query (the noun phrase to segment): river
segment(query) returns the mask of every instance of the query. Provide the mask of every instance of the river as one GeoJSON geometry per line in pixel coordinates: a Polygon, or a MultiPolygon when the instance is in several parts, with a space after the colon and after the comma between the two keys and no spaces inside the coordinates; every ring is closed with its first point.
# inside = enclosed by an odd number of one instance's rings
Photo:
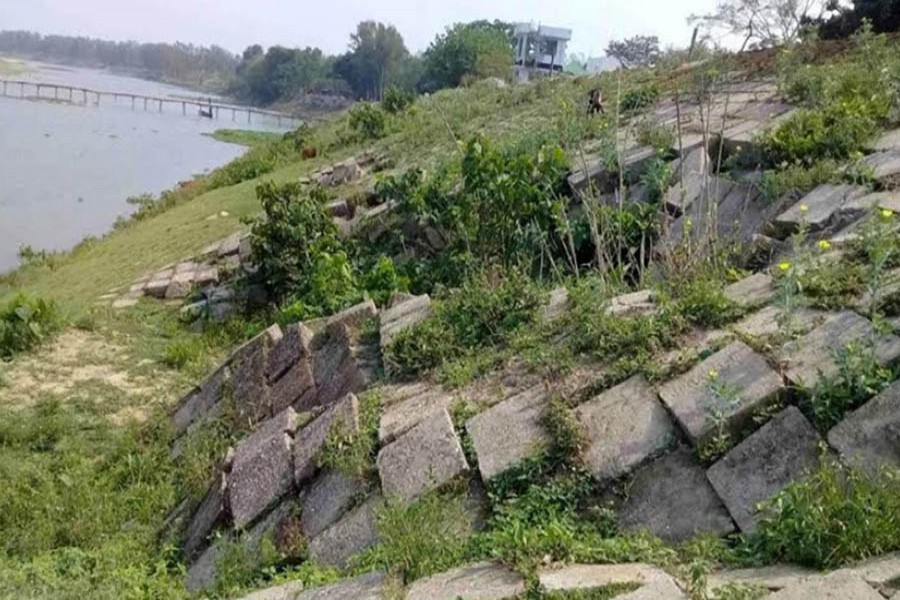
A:
{"type": "MultiPolygon", "coordinates": [[[[134,208],[125,201],[129,197],[147,193],[156,194],[198,174],[205,173],[241,155],[246,148],[217,141],[205,135],[223,127],[248,128],[247,123],[232,124],[230,115],[220,120],[201,119],[192,108],[188,117],[182,116],[180,107],[161,114],[155,110],[145,112],[140,101],[137,110],[132,110],[130,101],[104,102],[100,107],[71,105],[0,97],[0,274],[18,266],[18,249],[25,244],[37,250],[67,250],[87,236],[105,234],[119,216],[127,216],[134,208]]],[[[162,97],[192,97],[198,94],[172,86],[94,70],[31,64],[28,72],[5,78],[62,84],[102,91],[115,91],[162,97]]],[[[274,129],[258,123],[256,129],[274,129]]]]}

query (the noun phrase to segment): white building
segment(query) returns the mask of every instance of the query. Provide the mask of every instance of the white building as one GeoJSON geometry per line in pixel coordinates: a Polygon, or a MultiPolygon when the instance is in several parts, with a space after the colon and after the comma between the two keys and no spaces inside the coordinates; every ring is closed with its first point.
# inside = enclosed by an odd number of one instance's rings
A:
{"type": "Polygon", "coordinates": [[[566,47],[572,36],[572,31],[568,29],[538,25],[530,23],[520,23],[515,26],[514,34],[515,42],[515,72],[517,81],[527,81],[532,74],[550,74],[556,71],[562,71],[566,63],[566,47]]]}

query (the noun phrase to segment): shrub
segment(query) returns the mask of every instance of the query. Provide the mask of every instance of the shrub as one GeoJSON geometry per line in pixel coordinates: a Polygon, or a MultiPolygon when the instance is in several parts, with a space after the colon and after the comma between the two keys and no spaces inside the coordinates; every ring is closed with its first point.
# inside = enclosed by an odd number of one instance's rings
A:
{"type": "Polygon", "coordinates": [[[386,306],[391,296],[398,291],[408,292],[410,284],[409,278],[398,272],[393,260],[387,256],[382,255],[367,269],[363,270],[361,278],[361,285],[367,295],[379,306],[386,306]]]}
{"type": "Polygon", "coordinates": [[[830,183],[841,183],[842,177],[839,162],[832,160],[818,160],[809,165],[801,164],[794,164],[778,170],[766,170],[759,186],[768,201],[775,203],[786,193],[793,192],[804,194],[811,191],[819,185],[830,183]]]}
{"type": "Polygon", "coordinates": [[[385,113],[377,105],[367,102],[360,102],[350,110],[349,123],[350,128],[359,134],[364,139],[378,139],[385,136],[386,128],[386,122],[385,113]]]}
{"type": "Polygon", "coordinates": [[[620,103],[621,109],[625,111],[635,111],[655,103],[659,99],[660,93],[659,89],[655,84],[649,83],[627,91],[622,95],[620,103]]]}
{"type": "Polygon", "coordinates": [[[415,98],[414,94],[396,87],[390,87],[384,92],[384,96],[381,105],[384,110],[391,114],[398,114],[407,110],[413,103],[415,98]]]}
{"type": "Polygon", "coordinates": [[[870,475],[854,470],[845,470],[832,463],[826,463],[804,483],[794,483],[767,504],[769,515],[764,518],[748,543],[755,555],[768,562],[789,562],[820,569],[836,568],[855,560],[877,556],[900,549],[900,479],[896,472],[886,470],[870,475]]]}
{"type": "Polygon", "coordinates": [[[312,136],[312,132],[310,127],[305,123],[299,127],[284,134],[282,139],[292,147],[295,151],[299,152],[307,146],[312,136]]]}
{"type": "MultiPolygon", "coordinates": [[[[311,275],[317,273],[321,281],[323,263],[322,254],[340,252],[340,244],[336,235],[336,229],[321,200],[313,193],[305,193],[299,184],[289,183],[282,185],[267,182],[259,185],[256,191],[264,212],[251,225],[251,246],[259,267],[259,276],[277,302],[310,287],[311,275]]],[[[327,274],[334,275],[334,268],[327,274]]]]}
{"type": "Polygon", "coordinates": [[[0,310],[0,359],[8,359],[18,353],[30,350],[58,331],[63,323],[58,309],[55,303],[42,298],[29,296],[25,294],[18,294],[0,310]]]}
{"type": "Polygon", "coordinates": [[[759,140],[764,155],[774,164],[787,163],[812,164],[816,161],[826,159],[843,160],[862,150],[866,142],[878,132],[879,115],[872,105],[861,99],[838,100],[821,109],[802,109],[773,129],[760,135],[759,140]]]}

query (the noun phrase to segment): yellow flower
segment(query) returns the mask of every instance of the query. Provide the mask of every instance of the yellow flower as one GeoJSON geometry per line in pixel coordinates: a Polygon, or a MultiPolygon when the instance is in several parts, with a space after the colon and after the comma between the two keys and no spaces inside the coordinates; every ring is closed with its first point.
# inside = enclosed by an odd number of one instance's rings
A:
{"type": "Polygon", "coordinates": [[[708,376],[710,380],[714,380],[718,378],[719,374],[715,369],[712,369],[708,372],[708,376]]]}
{"type": "Polygon", "coordinates": [[[779,268],[782,272],[786,272],[790,267],[791,266],[789,262],[786,261],[779,264],[779,268]]]}
{"type": "Polygon", "coordinates": [[[892,210],[888,209],[883,209],[881,212],[881,216],[886,219],[889,219],[893,217],[894,213],[892,210]]]}
{"type": "Polygon", "coordinates": [[[808,213],[809,209],[808,205],[804,204],[801,204],[799,208],[800,212],[804,214],[807,213],[808,213]]]}
{"type": "Polygon", "coordinates": [[[818,242],[818,247],[822,250],[829,250],[831,247],[831,243],[826,240],[822,240],[818,242]]]}

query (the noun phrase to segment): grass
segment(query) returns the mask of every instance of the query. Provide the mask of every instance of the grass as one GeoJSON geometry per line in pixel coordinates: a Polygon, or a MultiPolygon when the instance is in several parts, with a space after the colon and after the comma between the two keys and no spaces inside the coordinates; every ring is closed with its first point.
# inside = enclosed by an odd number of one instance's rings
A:
{"type": "Polygon", "coordinates": [[[469,551],[469,539],[473,532],[472,518],[467,511],[465,494],[457,488],[442,492],[429,494],[406,507],[400,503],[384,505],[377,513],[380,544],[356,557],[354,569],[362,572],[379,569],[395,573],[408,582],[446,570],[466,562],[469,551]]]}
{"type": "Polygon", "coordinates": [[[207,135],[219,141],[251,147],[279,141],[282,139],[283,135],[276,132],[245,130],[221,129],[207,135]]]}
{"type": "Polygon", "coordinates": [[[793,484],[768,504],[774,514],[763,520],[758,530],[749,540],[749,550],[759,558],[768,561],[784,561],[820,569],[833,569],[855,561],[885,554],[900,548],[900,480],[896,471],[886,470],[873,474],[844,469],[835,463],[827,462],[805,482],[793,484]]]}

